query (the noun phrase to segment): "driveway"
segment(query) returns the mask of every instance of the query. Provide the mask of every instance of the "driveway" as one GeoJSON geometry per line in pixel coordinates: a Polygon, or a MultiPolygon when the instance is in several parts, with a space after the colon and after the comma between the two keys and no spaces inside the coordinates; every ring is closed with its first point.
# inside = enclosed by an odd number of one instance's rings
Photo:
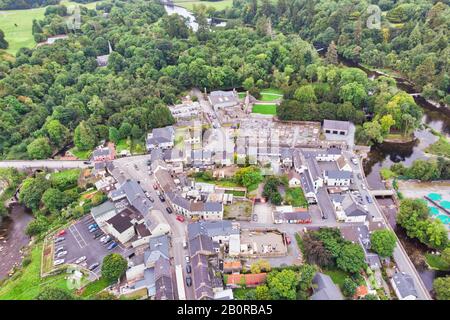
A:
{"type": "Polygon", "coordinates": [[[267,203],[255,203],[253,211],[254,212],[252,213],[257,215],[257,222],[261,224],[273,224],[272,209],[272,207],[270,203],[266,202],[267,203]]]}

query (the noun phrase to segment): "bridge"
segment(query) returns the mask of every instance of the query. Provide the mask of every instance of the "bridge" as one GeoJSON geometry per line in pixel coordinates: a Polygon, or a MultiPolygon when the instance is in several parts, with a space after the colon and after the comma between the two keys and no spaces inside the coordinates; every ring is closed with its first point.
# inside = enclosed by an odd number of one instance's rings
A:
{"type": "Polygon", "coordinates": [[[393,189],[381,189],[377,190],[369,190],[370,194],[374,197],[383,197],[394,196],[395,192],[393,189]]]}
{"type": "Polygon", "coordinates": [[[53,170],[73,169],[78,168],[85,168],[89,167],[90,163],[86,161],[76,160],[10,160],[8,161],[0,161],[0,168],[14,168],[18,170],[53,170]]]}

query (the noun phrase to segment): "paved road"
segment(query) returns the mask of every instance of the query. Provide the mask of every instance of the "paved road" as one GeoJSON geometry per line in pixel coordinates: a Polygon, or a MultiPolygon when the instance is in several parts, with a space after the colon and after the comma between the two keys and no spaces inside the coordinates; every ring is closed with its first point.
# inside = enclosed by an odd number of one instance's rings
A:
{"type": "MultiPolygon", "coordinates": [[[[172,265],[182,265],[184,274],[186,276],[185,269],[186,263],[185,256],[189,254],[186,249],[183,248],[183,240],[185,239],[187,232],[187,222],[183,223],[176,220],[176,214],[168,214],[165,208],[169,206],[167,202],[161,202],[153,187],[155,180],[153,175],[149,175],[148,171],[147,160],[150,159],[150,155],[141,155],[143,156],[138,156],[122,158],[115,160],[114,163],[119,169],[123,171],[125,177],[140,181],[140,184],[144,191],[148,191],[153,199],[154,199],[153,208],[161,212],[160,218],[168,223],[171,229],[171,241],[172,239],[171,255],[173,258],[172,265]],[[135,167],[136,164],[137,170],[135,167]]],[[[193,287],[188,287],[185,285],[186,296],[187,300],[194,300],[194,296],[193,287]]]]}
{"type": "MultiPolygon", "coordinates": [[[[418,299],[423,300],[432,300],[430,294],[422,280],[416,269],[402,245],[399,239],[397,239],[397,245],[393,253],[393,257],[400,272],[404,272],[408,274],[413,278],[418,295],[418,299]]],[[[375,199],[374,200],[370,208],[374,207],[377,213],[376,214],[383,219],[385,226],[395,234],[395,233],[386,217],[375,199]]],[[[363,178],[363,183],[367,186],[367,182],[366,178],[362,169],[362,163],[360,162],[358,166],[363,178]]],[[[365,192],[368,194],[367,189],[365,192]]]]}
{"type": "Polygon", "coordinates": [[[15,168],[19,170],[32,169],[63,169],[80,168],[84,168],[89,166],[83,162],[85,161],[71,160],[27,160],[29,161],[21,160],[10,160],[8,161],[0,161],[0,168],[11,168],[9,167],[15,168]]]}

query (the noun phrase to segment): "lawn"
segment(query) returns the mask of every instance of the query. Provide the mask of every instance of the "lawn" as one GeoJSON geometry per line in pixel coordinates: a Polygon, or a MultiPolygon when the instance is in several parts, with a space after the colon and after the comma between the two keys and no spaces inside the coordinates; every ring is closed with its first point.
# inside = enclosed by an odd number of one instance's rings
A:
{"type": "Polygon", "coordinates": [[[59,288],[68,290],[67,286],[66,275],[65,273],[62,274],[41,279],[40,274],[42,244],[39,244],[32,249],[31,254],[31,263],[25,267],[21,272],[3,284],[0,290],[0,300],[30,300],[35,298],[43,287],[47,285],[51,285],[59,288]]]}
{"type": "MultiPolygon", "coordinates": [[[[6,51],[13,55],[21,48],[24,47],[30,48],[35,46],[36,44],[32,35],[32,23],[33,19],[43,19],[45,11],[45,8],[33,8],[35,9],[1,11],[0,16],[0,29],[4,31],[6,40],[9,42],[9,47],[6,51]]],[[[67,1],[62,1],[61,3],[67,6],[80,5],[76,3],[67,1]]],[[[94,10],[97,2],[86,4],[82,5],[94,10]]]]}
{"type": "Polygon", "coordinates": [[[450,265],[445,262],[439,255],[435,255],[427,253],[428,254],[425,254],[427,264],[429,265],[431,269],[434,269],[444,271],[449,271],[450,269],[450,265]]]}
{"type": "Polygon", "coordinates": [[[84,289],[80,296],[84,298],[88,298],[97,294],[107,287],[110,283],[105,279],[101,278],[88,284],[84,289]]]}
{"type": "Polygon", "coordinates": [[[275,104],[255,104],[252,109],[252,113],[255,113],[269,115],[275,115],[277,110],[277,105],[275,104]]]}
{"type": "Polygon", "coordinates": [[[281,99],[283,96],[283,92],[279,89],[273,88],[269,88],[261,91],[261,96],[260,100],[263,101],[273,101],[279,99],[281,99]]]}
{"type": "Polygon", "coordinates": [[[209,1],[189,0],[174,0],[174,3],[187,9],[191,11],[192,11],[194,5],[196,5],[203,4],[208,7],[209,6],[213,7],[217,10],[222,10],[228,7],[232,7],[233,0],[229,0],[209,1]]]}
{"type": "Polygon", "coordinates": [[[116,153],[119,155],[121,151],[126,150],[133,154],[142,154],[146,151],[142,141],[138,140],[134,140],[132,141],[129,139],[121,139],[116,146],[116,153]]]}
{"type": "Polygon", "coordinates": [[[301,207],[306,208],[308,207],[308,203],[305,197],[303,190],[299,187],[297,188],[290,188],[286,189],[285,201],[289,204],[295,207],[301,207]]]}
{"type": "Polygon", "coordinates": [[[68,151],[71,153],[76,157],[81,160],[87,160],[89,157],[92,151],[88,150],[89,151],[83,151],[79,150],[75,147],[73,148],[72,148],[68,151]]]}
{"type": "Polygon", "coordinates": [[[330,276],[333,282],[338,285],[341,289],[342,291],[344,281],[347,277],[351,277],[349,276],[351,275],[341,270],[335,269],[329,269],[327,270],[323,270],[324,273],[330,276]]]}

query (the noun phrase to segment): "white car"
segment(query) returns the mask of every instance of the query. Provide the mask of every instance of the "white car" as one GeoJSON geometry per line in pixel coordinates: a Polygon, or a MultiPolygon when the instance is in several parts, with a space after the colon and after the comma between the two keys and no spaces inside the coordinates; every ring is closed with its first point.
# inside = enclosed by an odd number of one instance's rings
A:
{"type": "Polygon", "coordinates": [[[79,258],[75,261],[76,264],[80,264],[80,263],[85,261],[87,259],[86,256],[83,256],[79,258]]]}
{"type": "Polygon", "coordinates": [[[61,258],[65,256],[65,254],[66,256],[68,252],[66,251],[62,251],[56,254],[57,258],[61,258]]]}
{"type": "Polygon", "coordinates": [[[54,266],[57,266],[65,263],[65,260],[63,259],[58,259],[54,261],[54,266]]]}
{"type": "Polygon", "coordinates": [[[358,159],[355,157],[354,157],[350,160],[354,163],[353,164],[357,165],[358,163],[358,159]]]}
{"type": "Polygon", "coordinates": [[[363,183],[361,186],[363,190],[366,190],[366,187],[363,183]]]}
{"type": "Polygon", "coordinates": [[[189,256],[185,256],[185,259],[187,263],[190,263],[190,257],[189,256]]]}

